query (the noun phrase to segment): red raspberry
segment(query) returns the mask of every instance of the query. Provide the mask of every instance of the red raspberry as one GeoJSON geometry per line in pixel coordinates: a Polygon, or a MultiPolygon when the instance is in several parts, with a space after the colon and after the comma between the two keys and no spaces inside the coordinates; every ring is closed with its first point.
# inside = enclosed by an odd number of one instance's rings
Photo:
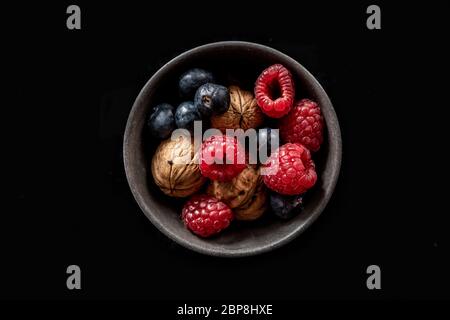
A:
{"type": "Polygon", "coordinates": [[[223,135],[214,135],[204,141],[202,145],[200,169],[203,176],[207,177],[213,180],[224,181],[228,181],[237,176],[240,172],[246,168],[245,159],[245,151],[241,146],[235,137],[223,135]]]}
{"type": "Polygon", "coordinates": [[[274,174],[264,175],[263,180],[267,187],[281,194],[288,195],[295,195],[303,193],[313,186],[317,179],[314,163],[311,158],[310,151],[302,145],[298,144],[287,143],[271,154],[271,155],[267,161],[263,166],[267,169],[268,168],[275,170],[274,174]]]}
{"type": "Polygon", "coordinates": [[[264,113],[270,117],[279,118],[287,114],[292,107],[295,95],[295,89],[291,73],[281,64],[275,64],[264,70],[260,75],[256,81],[254,92],[258,104],[264,113]]]}
{"type": "Polygon", "coordinates": [[[233,214],[230,208],[224,203],[209,195],[194,195],[184,206],[182,212],[182,218],[186,227],[196,234],[202,237],[208,237],[219,232],[228,227],[233,218],[233,214]]]}
{"type": "Polygon", "coordinates": [[[303,145],[313,152],[318,151],[323,140],[323,136],[324,120],[320,108],[316,102],[307,99],[303,99],[295,104],[292,110],[286,116],[281,119],[279,124],[280,136],[283,142],[298,143],[303,145]]]}

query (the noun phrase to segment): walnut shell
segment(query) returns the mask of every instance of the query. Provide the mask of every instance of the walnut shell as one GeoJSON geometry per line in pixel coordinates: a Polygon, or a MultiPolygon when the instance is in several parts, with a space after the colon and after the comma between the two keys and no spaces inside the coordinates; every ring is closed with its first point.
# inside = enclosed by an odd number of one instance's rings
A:
{"type": "Polygon", "coordinates": [[[267,196],[266,193],[262,178],[259,174],[259,170],[250,165],[237,176],[230,181],[226,182],[212,181],[207,190],[207,193],[226,203],[233,211],[237,220],[254,220],[260,217],[266,209],[267,196]]]}
{"type": "Polygon", "coordinates": [[[186,197],[198,191],[206,181],[206,178],[201,175],[200,169],[198,163],[199,152],[194,152],[194,146],[192,140],[184,136],[179,136],[177,140],[168,139],[161,142],[156,151],[152,159],[151,169],[154,180],[158,187],[166,194],[173,197],[186,197]]]}
{"type": "Polygon", "coordinates": [[[264,116],[260,108],[257,104],[256,100],[251,92],[243,90],[236,86],[229,86],[230,100],[230,104],[228,109],[225,113],[218,115],[213,115],[211,118],[211,127],[219,129],[223,132],[227,129],[241,129],[245,130],[258,127],[262,125],[264,120],[264,116]]]}

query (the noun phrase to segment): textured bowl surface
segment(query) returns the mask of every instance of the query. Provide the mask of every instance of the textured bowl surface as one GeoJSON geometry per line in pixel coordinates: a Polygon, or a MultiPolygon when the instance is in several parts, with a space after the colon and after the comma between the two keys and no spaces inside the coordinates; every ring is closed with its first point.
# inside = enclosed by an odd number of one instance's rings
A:
{"type": "Polygon", "coordinates": [[[333,193],[339,174],[342,150],[340,129],[334,109],[326,93],[317,81],[301,64],[284,54],[271,48],[253,43],[232,41],[209,44],[192,49],[178,56],[159,69],[146,84],[138,96],[129,115],[124,138],[124,161],[127,178],[132,192],[142,211],[158,229],[170,238],[185,247],[198,252],[216,256],[233,257],[255,255],[277,248],[297,237],[321,214],[333,193]],[[314,154],[318,176],[318,180],[314,188],[310,190],[302,213],[287,221],[278,220],[269,213],[259,220],[250,223],[234,222],[231,227],[219,235],[209,239],[199,238],[185,228],[180,218],[181,207],[185,200],[171,198],[163,195],[153,183],[150,167],[152,155],[158,142],[149,140],[145,132],[145,123],[152,106],[162,102],[177,103],[177,81],[180,74],[193,67],[202,67],[221,75],[224,83],[231,82],[236,83],[248,90],[252,90],[254,82],[261,71],[274,63],[280,63],[289,69],[295,78],[297,98],[309,98],[319,102],[326,122],[325,141],[318,153],[314,154]]]}

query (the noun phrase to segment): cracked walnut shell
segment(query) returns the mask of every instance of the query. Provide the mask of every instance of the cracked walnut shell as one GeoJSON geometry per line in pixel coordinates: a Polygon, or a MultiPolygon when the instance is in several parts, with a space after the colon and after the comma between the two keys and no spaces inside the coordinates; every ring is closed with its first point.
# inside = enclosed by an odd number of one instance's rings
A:
{"type": "Polygon", "coordinates": [[[256,100],[251,92],[243,90],[236,86],[229,86],[230,100],[230,104],[228,109],[225,113],[218,115],[213,115],[211,118],[211,127],[219,129],[223,132],[227,129],[241,129],[245,130],[258,127],[262,125],[264,120],[264,116],[260,108],[257,104],[256,100]]]}
{"type": "Polygon", "coordinates": [[[263,181],[259,173],[259,170],[249,165],[237,176],[230,181],[226,182],[212,181],[207,190],[208,194],[227,204],[233,211],[237,220],[254,220],[260,217],[266,209],[267,196],[263,181]]]}
{"type": "Polygon", "coordinates": [[[167,139],[161,142],[156,151],[152,159],[151,169],[154,180],[157,186],[166,194],[173,197],[186,197],[193,194],[199,190],[206,180],[201,174],[198,163],[199,152],[194,152],[194,146],[191,139],[180,135],[176,140],[167,139]]]}

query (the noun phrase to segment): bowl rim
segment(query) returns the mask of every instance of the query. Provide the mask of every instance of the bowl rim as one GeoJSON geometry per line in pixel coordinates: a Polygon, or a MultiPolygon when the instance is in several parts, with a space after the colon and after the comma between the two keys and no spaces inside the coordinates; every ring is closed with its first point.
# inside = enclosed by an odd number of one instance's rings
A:
{"type": "Polygon", "coordinates": [[[336,113],[332,104],[326,92],[317,80],[305,67],[297,61],[289,56],[277,50],[267,46],[251,42],[241,41],[220,41],[201,45],[188,50],[178,55],[160,67],[144,85],[134,102],[128,117],[124,134],[123,143],[123,159],[127,181],[133,195],[141,210],[157,229],[172,240],[184,247],[193,251],[211,256],[228,257],[236,257],[251,256],[267,252],[278,248],[286,244],[296,238],[302,233],[318,218],[325,208],[334,192],[339,177],[342,159],[342,143],[340,127],[336,113]],[[228,250],[222,247],[218,250],[200,246],[194,243],[191,243],[179,235],[165,228],[160,222],[158,218],[152,211],[139,191],[133,184],[133,179],[131,171],[133,153],[131,151],[129,147],[129,138],[133,129],[133,124],[136,111],[142,100],[152,84],[165,74],[166,71],[179,61],[203,51],[225,47],[240,47],[247,49],[254,49],[267,52],[290,62],[302,70],[310,83],[321,92],[322,97],[330,107],[328,111],[331,118],[325,120],[330,120],[336,124],[333,130],[335,159],[332,162],[333,167],[330,177],[329,192],[327,192],[313,211],[305,221],[304,223],[300,224],[290,232],[270,243],[264,244],[256,248],[241,248],[233,250],[228,250]]]}

